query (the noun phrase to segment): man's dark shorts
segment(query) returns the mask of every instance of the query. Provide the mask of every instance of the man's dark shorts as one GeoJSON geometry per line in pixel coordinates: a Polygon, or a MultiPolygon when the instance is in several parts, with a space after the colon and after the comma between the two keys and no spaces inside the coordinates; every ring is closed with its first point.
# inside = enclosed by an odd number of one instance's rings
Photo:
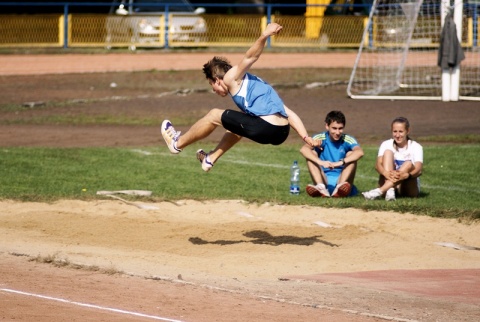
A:
{"type": "Polygon", "coordinates": [[[280,126],[273,125],[259,117],[246,114],[242,112],[231,110],[225,110],[222,114],[221,121],[224,128],[236,134],[250,139],[261,144],[281,145],[287,138],[290,130],[290,125],[280,126]]]}

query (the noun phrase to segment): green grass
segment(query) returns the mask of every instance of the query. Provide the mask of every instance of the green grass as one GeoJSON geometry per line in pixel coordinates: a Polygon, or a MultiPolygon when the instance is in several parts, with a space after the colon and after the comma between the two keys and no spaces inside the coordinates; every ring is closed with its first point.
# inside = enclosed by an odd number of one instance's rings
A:
{"type": "MultiPolygon", "coordinates": [[[[25,201],[52,201],[60,199],[89,199],[104,198],[95,194],[99,190],[118,190],[137,189],[153,191],[153,196],[146,199],[154,201],[186,199],[206,200],[211,199],[242,199],[250,202],[304,205],[314,206],[404,212],[439,217],[466,219],[480,219],[480,191],[478,183],[480,144],[424,146],[425,167],[421,180],[422,194],[418,199],[400,198],[388,204],[385,200],[365,201],[362,196],[340,199],[330,199],[310,198],[303,192],[298,196],[289,195],[289,168],[294,160],[299,160],[301,171],[301,187],[310,182],[306,166],[299,153],[299,146],[286,144],[276,147],[243,142],[237,145],[222,158],[210,173],[204,173],[195,157],[196,145],[189,147],[179,155],[171,155],[164,146],[156,148],[70,148],[66,149],[52,148],[0,148],[0,198],[25,201]]],[[[374,169],[377,146],[364,146],[365,157],[360,160],[355,183],[361,192],[376,187],[377,175],[374,169]]],[[[202,148],[212,148],[212,144],[203,144],[202,148]]]]}

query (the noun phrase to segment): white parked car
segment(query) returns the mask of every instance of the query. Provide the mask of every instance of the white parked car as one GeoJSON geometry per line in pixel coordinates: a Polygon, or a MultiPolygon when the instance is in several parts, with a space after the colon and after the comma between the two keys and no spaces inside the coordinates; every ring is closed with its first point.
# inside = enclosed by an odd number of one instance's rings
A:
{"type": "Polygon", "coordinates": [[[109,49],[115,46],[127,43],[132,51],[140,46],[151,47],[162,46],[164,41],[178,41],[188,43],[198,43],[205,42],[207,29],[205,20],[200,16],[205,12],[204,8],[194,8],[191,3],[186,0],[128,0],[118,1],[113,1],[109,16],[106,21],[106,44],[109,49]],[[168,32],[168,38],[165,40],[165,32],[168,32]]]}

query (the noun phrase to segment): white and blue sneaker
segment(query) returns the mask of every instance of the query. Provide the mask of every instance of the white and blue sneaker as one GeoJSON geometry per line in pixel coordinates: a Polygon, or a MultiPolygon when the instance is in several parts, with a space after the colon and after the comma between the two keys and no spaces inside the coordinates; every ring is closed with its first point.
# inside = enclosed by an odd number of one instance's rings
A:
{"type": "Polygon", "coordinates": [[[203,149],[199,149],[198,151],[197,149],[196,155],[197,159],[201,162],[202,168],[205,172],[208,172],[212,168],[214,164],[210,160],[209,156],[203,149]]]}
{"type": "Polygon", "coordinates": [[[175,131],[175,130],[172,124],[169,120],[164,120],[162,123],[161,128],[161,132],[164,139],[167,145],[167,146],[172,154],[177,154],[183,150],[179,149],[178,149],[176,145],[179,137],[181,133],[180,131],[175,131]]]}

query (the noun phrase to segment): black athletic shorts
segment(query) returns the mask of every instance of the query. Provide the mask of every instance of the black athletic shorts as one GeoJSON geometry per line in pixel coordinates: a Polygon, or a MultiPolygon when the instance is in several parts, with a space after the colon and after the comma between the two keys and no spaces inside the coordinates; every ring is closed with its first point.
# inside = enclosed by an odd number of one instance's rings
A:
{"type": "Polygon", "coordinates": [[[246,114],[242,112],[231,110],[225,110],[221,117],[221,121],[224,128],[236,134],[250,139],[261,144],[281,145],[287,138],[290,130],[290,125],[279,126],[271,124],[259,117],[246,114]]]}

